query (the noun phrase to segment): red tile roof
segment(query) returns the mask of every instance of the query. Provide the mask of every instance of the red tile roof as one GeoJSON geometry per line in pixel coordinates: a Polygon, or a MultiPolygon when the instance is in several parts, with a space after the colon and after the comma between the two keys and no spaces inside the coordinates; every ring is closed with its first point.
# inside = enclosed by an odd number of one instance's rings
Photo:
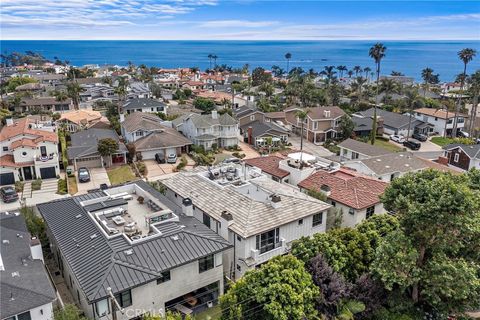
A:
{"type": "Polygon", "coordinates": [[[11,149],[15,149],[19,147],[31,147],[35,148],[36,146],[36,144],[34,140],[25,138],[22,138],[22,139],[14,141],[11,145],[11,149]]]}
{"type": "Polygon", "coordinates": [[[15,120],[14,124],[9,126],[4,126],[0,132],[0,141],[7,140],[19,135],[25,134],[36,136],[33,140],[36,144],[41,141],[45,141],[58,142],[58,137],[56,133],[42,130],[34,129],[30,129],[29,125],[31,121],[27,118],[20,118],[22,119],[15,120]]]}
{"type": "Polygon", "coordinates": [[[0,166],[9,167],[20,167],[33,165],[35,163],[31,162],[16,163],[15,164],[13,155],[7,155],[9,154],[0,157],[0,166]]]}
{"type": "Polygon", "coordinates": [[[299,183],[298,186],[305,189],[319,191],[323,184],[331,188],[331,192],[328,198],[332,200],[343,204],[347,206],[358,210],[366,208],[376,204],[380,202],[379,196],[384,192],[388,184],[384,182],[364,176],[352,171],[345,169],[341,169],[332,173],[324,171],[319,171],[299,183]]]}
{"type": "Polygon", "coordinates": [[[289,172],[279,168],[279,163],[283,158],[276,156],[270,156],[266,157],[259,157],[245,160],[245,164],[259,168],[264,172],[269,174],[278,178],[283,178],[289,175],[289,172]]]}

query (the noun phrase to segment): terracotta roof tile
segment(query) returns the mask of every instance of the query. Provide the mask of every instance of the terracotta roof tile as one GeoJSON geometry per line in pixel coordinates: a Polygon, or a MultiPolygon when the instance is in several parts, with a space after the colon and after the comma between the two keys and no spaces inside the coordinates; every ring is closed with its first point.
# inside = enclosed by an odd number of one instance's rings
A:
{"type": "Polygon", "coordinates": [[[341,170],[331,173],[324,171],[319,171],[299,183],[298,186],[305,189],[319,191],[323,184],[331,188],[331,192],[328,198],[335,201],[357,210],[367,208],[380,202],[379,196],[384,192],[388,184],[384,182],[364,176],[352,171],[344,169],[339,169],[341,170]]]}
{"type": "Polygon", "coordinates": [[[280,178],[284,178],[290,174],[289,172],[279,168],[279,163],[283,158],[276,156],[269,156],[267,157],[259,157],[245,160],[245,164],[259,168],[264,172],[276,177],[280,178]]]}
{"type": "Polygon", "coordinates": [[[11,149],[15,149],[19,147],[36,147],[36,144],[34,140],[30,139],[22,138],[22,139],[14,141],[11,145],[11,149]]]}
{"type": "Polygon", "coordinates": [[[58,142],[58,137],[56,133],[42,130],[28,128],[31,121],[27,118],[22,118],[15,121],[13,125],[8,126],[4,126],[0,132],[0,141],[2,141],[13,138],[13,137],[24,134],[32,135],[36,137],[34,140],[36,142],[45,141],[58,142]]]}
{"type": "Polygon", "coordinates": [[[1,156],[0,159],[0,166],[9,167],[20,167],[33,165],[33,162],[29,162],[17,163],[14,162],[14,158],[13,155],[7,154],[8,155],[1,156]]]}

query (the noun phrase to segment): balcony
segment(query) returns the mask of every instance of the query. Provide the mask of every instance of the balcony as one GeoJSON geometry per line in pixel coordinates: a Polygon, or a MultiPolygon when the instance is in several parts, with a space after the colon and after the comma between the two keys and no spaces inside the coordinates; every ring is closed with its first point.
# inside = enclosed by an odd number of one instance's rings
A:
{"type": "Polygon", "coordinates": [[[56,161],[58,157],[57,153],[51,153],[49,154],[44,156],[40,155],[35,155],[34,158],[34,163],[37,164],[45,163],[53,161],[56,161]]]}
{"type": "Polygon", "coordinates": [[[276,256],[286,253],[287,250],[286,243],[285,239],[281,238],[279,242],[275,243],[272,249],[269,250],[262,253],[261,254],[261,250],[253,249],[251,249],[251,258],[255,261],[255,265],[258,264],[263,263],[276,256]]]}

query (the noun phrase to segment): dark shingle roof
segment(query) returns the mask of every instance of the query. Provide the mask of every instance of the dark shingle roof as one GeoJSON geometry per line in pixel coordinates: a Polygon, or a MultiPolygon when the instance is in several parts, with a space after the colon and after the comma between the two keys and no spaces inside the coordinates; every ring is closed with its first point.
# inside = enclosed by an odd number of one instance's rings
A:
{"type": "MultiPolygon", "coordinates": [[[[138,243],[129,244],[121,235],[108,240],[101,232],[82,206],[78,202],[78,196],[37,205],[70,268],[77,279],[89,302],[92,302],[107,296],[107,288],[111,287],[114,293],[146,283],[160,277],[162,272],[196,260],[202,257],[225,250],[231,247],[229,243],[193,217],[179,216],[179,222],[168,222],[163,225],[164,231],[169,230],[161,235],[138,243]],[[127,255],[124,251],[132,248],[133,254],[127,255]],[[178,240],[171,239],[174,234],[178,236],[178,240]],[[91,238],[94,233],[97,237],[91,238]]],[[[181,211],[178,207],[144,181],[137,181],[136,184],[176,212],[181,211]]],[[[100,192],[89,196],[94,197],[105,195],[100,192]]]]}
{"type": "Polygon", "coordinates": [[[378,156],[393,153],[385,149],[366,143],[352,139],[349,138],[338,145],[339,147],[351,150],[367,156],[378,156]]]}
{"type": "Polygon", "coordinates": [[[143,113],[139,112],[135,112],[125,117],[127,118],[121,123],[121,126],[125,128],[129,132],[133,132],[140,129],[142,130],[149,131],[162,129],[166,126],[161,125],[162,120],[157,116],[153,114],[143,113]]]}
{"type": "Polygon", "coordinates": [[[275,124],[270,122],[271,123],[265,122],[265,123],[258,121],[253,121],[241,127],[243,131],[247,131],[249,127],[252,127],[252,133],[253,137],[259,137],[268,133],[274,134],[276,133],[281,135],[285,135],[289,132],[287,131],[281,127],[275,124]]]}
{"type": "MultiPolygon", "coordinates": [[[[407,127],[410,120],[410,117],[397,113],[384,110],[377,108],[377,116],[378,116],[382,117],[384,121],[384,125],[394,128],[398,128],[398,129],[407,127]]],[[[374,107],[369,109],[358,113],[364,117],[373,117],[374,111],[374,107]]],[[[413,122],[416,119],[412,119],[413,122]]]]}
{"type": "Polygon", "coordinates": [[[77,132],[71,135],[71,147],[67,148],[68,158],[72,159],[85,156],[97,155],[98,141],[107,138],[113,139],[119,143],[119,150],[126,151],[126,148],[123,143],[120,143],[118,136],[115,131],[110,129],[105,129],[92,128],[77,132]]]}
{"type": "Polygon", "coordinates": [[[30,235],[27,230],[23,217],[19,215],[0,213],[1,257],[5,271],[1,271],[0,302],[0,319],[7,318],[16,314],[24,312],[36,307],[52,302],[57,298],[53,287],[47,275],[42,260],[31,260],[30,235]],[[18,276],[13,277],[13,272],[18,272],[18,276]]]}
{"type": "Polygon", "coordinates": [[[461,144],[455,143],[457,144],[451,144],[444,147],[445,150],[451,150],[453,149],[460,148],[472,159],[476,159],[474,158],[480,159],[480,144],[470,145],[461,144]]]}
{"type": "Polygon", "coordinates": [[[162,102],[153,99],[143,98],[137,98],[135,99],[131,99],[126,102],[122,107],[126,110],[138,109],[143,108],[154,108],[161,107],[165,108],[166,104],[162,102]]]}
{"type": "Polygon", "coordinates": [[[190,140],[174,129],[165,127],[160,131],[155,131],[140,139],[135,141],[134,143],[137,151],[157,149],[162,149],[170,147],[176,147],[188,145],[193,144],[190,140]]]}

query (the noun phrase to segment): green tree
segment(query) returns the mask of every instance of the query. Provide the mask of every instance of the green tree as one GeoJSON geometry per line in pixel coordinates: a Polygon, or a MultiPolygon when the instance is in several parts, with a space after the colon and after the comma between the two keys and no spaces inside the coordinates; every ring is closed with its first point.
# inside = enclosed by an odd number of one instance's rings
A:
{"type": "Polygon", "coordinates": [[[347,115],[343,115],[340,120],[339,125],[339,130],[343,139],[346,139],[350,138],[352,134],[355,127],[355,125],[351,118],[347,115]]]}
{"type": "Polygon", "coordinates": [[[27,77],[13,77],[8,80],[6,84],[2,84],[2,89],[4,88],[6,89],[1,91],[4,93],[11,92],[14,92],[17,86],[18,86],[30,83],[34,83],[38,82],[35,79],[27,77]]]}
{"type": "Polygon", "coordinates": [[[76,81],[72,81],[72,82],[67,83],[67,92],[68,96],[72,99],[75,109],[77,110],[79,109],[80,97],[80,93],[84,91],[84,90],[76,81]]]}
{"type": "Polygon", "coordinates": [[[289,52],[288,51],[285,55],[285,59],[287,60],[287,66],[286,73],[289,74],[289,67],[290,59],[292,58],[292,54],[289,52]]]}
{"type": "Polygon", "coordinates": [[[87,318],[83,316],[81,316],[81,311],[73,304],[67,304],[62,308],[58,309],[54,311],[54,320],[87,320],[87,318]]]}
{"type": "Polygon", "coordinates": [[[194,101],[193,103],[194,107],[201,110],[205,112],[210,112],[215,109],[215,104],[213,100],[206,98],[201,97],[197,97],[194,101]]]}
{"type": "Polygon", "coordinates": [[[101,156],[111,160],[111,155],[116,152],[117,152],[118,148],[119,147],[118,142],[111,138],[103,138],[105,139],[100,139],[98,142],[97,149],[101,156]]]}
{"type": "MultiPolygon", "coordinates": [[[[475,115],[477,114],[478,104],[479,104],[480,86],[480,70],[478,70],[468,78],[469,80],[469,92],[472,97],[473,97],[472,101],[471,118],[469,119],[475,119],[475,115]]],[[[473,136],[475,128],[475,121],[470,121],[469,120],[470,124],[469,130],[470,136],[473,136]]]]}
{"type": "Polygon", "coordinates": [[[315,302],[319,295],[319,290],[313,283],[311,275],[306,271],[302,262],[291,255],[274,257],[259,269],[247,272],[243,277],[233,284],[229,291],[221,298],[222,320],[251,320],[255,319],[276,320],[290,320],[315,319],[317,315],[315,308],[315,302]]]}
{"type": "Polygon", "coordinates": [[[377,132],[377,109],[378,105],[379,85],[380,70],[381,66],[381,61],[385,56],[386,47],[382,43],[377,43],[372,47],[370,48],[369,52],[369,56],[375,61],[376,67],[376,99],[374,109],[374,111],[371,135],[371,144],[374,146],[377,132]]]}
{"type": "Polygon", "coordinates": [[[425,98],[426,97],[426,93],[429,89],[429,86],[432,84],[437,84],[439,81],[439,75],[434,73],[433,69],[426,67],[428,68],[424,68],[421,73],[422,78],[424,81],[424,93],[423,97],[425,98]]]}
{"type": "Polygon", "coordinates": [[[472,180],[470,175],[453,176],[452,174],[431,170],[406,175],[392,181],[382,197],[385,208],[390,211],[394,211],[399,219],[400,227],[387,236],[378,248],[373,268],[388,290],[398,289],[402,293],[409,297],[410,301],[417,305],[444,311],[448,313],[461,312],[470,307],[477,305],[480,292],[480,270],[478,248],[480,244],[480,196],[479,191],[470,187],[472,180]]]}
{"type": "Polygon", "coordinates": [[[413,116],[414,110],[418,108],[424,107],[424,103],[423,100],[421,100],[416,87],[412,87],[406,91],[405,96],[406,103],[409,109],[409,114],[408,133],[406,139],[408,141],[411,135],[411,127],[413,116]]]}
{"type": "Polygon", "coordinates": [[[255,86],[259,86],[265,83],[269,83],[272,82],[272,75],[263,68],[259,67],[256,67],[252,72],[252,85],[255,86]]]}
{"type": "MultiPolygon", "coordinates": [[[[461,90],[463,91],[464,89],[465,81],[467,77],[467,64],[472,61],[476,54],[477,53],[475,49],[469,48],[465,48],[458,52],[458,56],[459,58],[463,63],[464,67],[461,80],[461,90]]],[[[457,100],[457,104],[455,110],[455,117],[454,126],[452,132],[452,137],[455,137],[457,132],[457,123],[456,119],[460,110],[461,102],[461,95],[459,95],[457,100]]]]}

